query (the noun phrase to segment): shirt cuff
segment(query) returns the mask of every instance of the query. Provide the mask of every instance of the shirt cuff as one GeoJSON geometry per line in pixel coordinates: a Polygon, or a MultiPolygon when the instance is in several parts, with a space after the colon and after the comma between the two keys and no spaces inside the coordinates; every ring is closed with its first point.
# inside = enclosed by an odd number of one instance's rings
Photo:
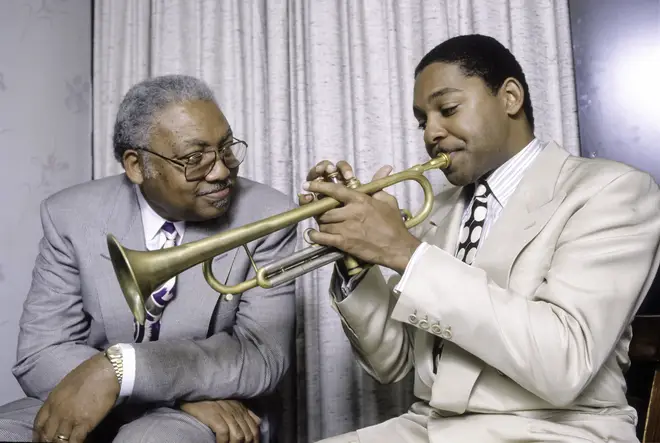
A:
{"type": "Polygon", "coordinates": [[[355,289],[362,279],[366,274],[370,268],[364,268],[360,273],[350,277],[346,273],[345,267],[336,262],[335,267],[336,272],[335,273],[338,277],[340,290],[338,294],[336,294],[336,300],[337,302],[341,301],[347,297],[355,289]]]}
{"type": "Polygon", "coordinates": [[[136,363],[135,350],[133,346],[129,344],[118,344],[122,353],[123,376],[120,388],[119,399],[127,399],[132,393],[135,381],[136,367],[136,363]]]}
{"type": "Polygon", "coordinates": [[[411,273],[411,270],[430,245],[426,242],[422,242],[416,249],[407,265],[402,277],[395,287],[394,286],[393,292],[398,295],[401,293],[401,290],[405,285],[411,273]]]}

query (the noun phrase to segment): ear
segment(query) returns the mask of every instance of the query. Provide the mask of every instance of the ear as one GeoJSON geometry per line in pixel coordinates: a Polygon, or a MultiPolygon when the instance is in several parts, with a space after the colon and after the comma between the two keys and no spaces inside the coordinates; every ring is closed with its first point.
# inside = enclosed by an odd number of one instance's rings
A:
{"type": "Polygon", "coordinates": [[[144,180],[144,173],[141,156],[139,155],[137,151],[129,149],[125,151],[123,155],[122,160],[126,174],[130,181],[135,184],[141,185],[144,180]]]}
{"type": "Polygon", "coordinates": [[[509,76],[504,82],[500,89],[500,94],[503,100],[506,111],[509,116],[515,116],[522,108],[525,96],[525,93],[523,88],[519,81],[509,76]]]}

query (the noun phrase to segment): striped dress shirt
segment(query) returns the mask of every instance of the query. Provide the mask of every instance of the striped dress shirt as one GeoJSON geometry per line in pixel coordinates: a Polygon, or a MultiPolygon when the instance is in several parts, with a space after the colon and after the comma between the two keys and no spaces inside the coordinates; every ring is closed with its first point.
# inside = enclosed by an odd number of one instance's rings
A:
{"type": "MultiPolygon", "coordinates": [[[[518,186],[526,171],[542,150],[545,145],[541,143],[535,138],[523,149],[501,166],[494,171],[490,175],[485,181],[491,189],[491,193],[487,199],[487,211],[480,242],[477,251],[484,242],[488,235],[492,227],[499,217],[506,204],[518,186]]],[[[470,216],[475,197],[471,197],[471,199],[465,210],[462,220],[462,226],[464,226],[470,216]]]]}

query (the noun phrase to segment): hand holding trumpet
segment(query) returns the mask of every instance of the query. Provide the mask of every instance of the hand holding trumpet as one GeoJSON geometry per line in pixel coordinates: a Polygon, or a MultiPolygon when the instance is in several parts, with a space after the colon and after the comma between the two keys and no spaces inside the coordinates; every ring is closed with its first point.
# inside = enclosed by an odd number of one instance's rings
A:
{"type": "MultiPolygon", "coordinates": [[[[341,202],[342,206],[328,211],[316,217],[319,226],[318,231],[312,229],[309,233],[309,239],[316,243],[334,247],[358,259],[368,263],[381,265],[399,272],[403,273],[413,253],[421,242],[409,233],[401,217],[401,212],[396,198],[382,190],[370,195],[348,188],[342,184],[315,180],[337,170],[346,181],[354,176],[353,168],[346,162],[342,160],[335,165],[327,160],[323,160],[310,170],[303,188],[311,194],[299,194],[299,204],[303,205],[314,201],[314,193],[322,194],[341,202]]],[[[373,176],[372,181],[387,177],[391,172],[393,167],[383,166],[373,176]]]]}

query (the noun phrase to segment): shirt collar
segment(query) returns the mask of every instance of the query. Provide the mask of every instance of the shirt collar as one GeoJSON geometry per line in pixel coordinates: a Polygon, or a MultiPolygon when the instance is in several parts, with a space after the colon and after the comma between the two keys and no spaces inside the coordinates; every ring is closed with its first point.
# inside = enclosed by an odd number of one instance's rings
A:
{"type": "MultiPolygon", "coordinates": [[[[144,231],[145,242],[148,243],[155,239],[158,235],[163,225],[167,220],[160,216],[148,203],[144,197],[138,185],[135,185],[135,190],[140,208],[144,231]]],[[[183,236],[185,231],[185,222],[182,221],[173,222],[180,240],[183,236]]]]}
{"type": "Polygon", "coordinates": [[[489,187],[493,195],[502,206],[504,206],[519,184],[525,172],[545,146],[535,137],[529,144],[506,162],[491,173],[485,180],[489,187]]]}

